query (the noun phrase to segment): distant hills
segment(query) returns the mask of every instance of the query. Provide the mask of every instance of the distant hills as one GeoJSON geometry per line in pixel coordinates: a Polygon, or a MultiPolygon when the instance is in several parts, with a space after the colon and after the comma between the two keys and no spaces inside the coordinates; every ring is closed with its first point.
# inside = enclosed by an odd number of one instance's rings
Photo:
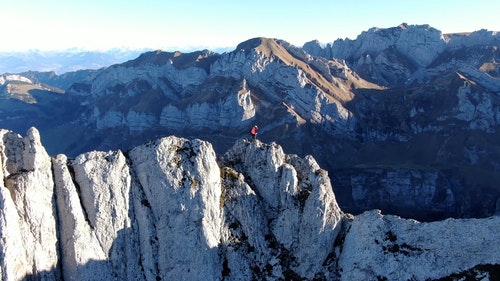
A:
{"type": "MultiPolygon", "coordinates": [[[[33,71],[38,72],[53,72],[57,74],[62,74],[82,70],[95,70],[115,64],[123,63],[123,62],[137,58],[140,54],[153,50],[149,49],[118,49],[112,49],[100,51],[89,51],[85,50],[71,49],[56,51],[48,51],[34,50],[19,52],[0,52],[0,74],[11,73],[20,73],[33,71]]],[[[218,48],[213,52],[224,52],[228,48],[218,48]]]]}
{"type": "Polygon", "coordinates": [[[42,72],[53,71],[59,74],[85,69],[97,69],[114,64],[123,62],[136,57],[147,50],[137,50],[115,49],[104,51],[84,51],[73,49],[59,51],[42,51],[36,50],[21,52],[0,52],[0,74],[5,73],[18,73],[30,71],[40,71],[42,72]]]}

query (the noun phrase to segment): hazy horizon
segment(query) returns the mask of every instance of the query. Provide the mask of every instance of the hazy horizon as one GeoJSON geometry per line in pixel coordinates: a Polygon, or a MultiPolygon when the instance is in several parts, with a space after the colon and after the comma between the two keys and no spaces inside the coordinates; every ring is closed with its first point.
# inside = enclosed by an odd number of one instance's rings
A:
{"type": "Polygon", "coordinates": [[[297,1],[290,0],[238,2],[223,0],[214,3],[203,1],[162,1],[158,0],[118,1],[77,0],[64,2],[53,0],[28,0],[4,3],[0,12],[0,23],[3,28],[0,52],[33,50],[50,51],[73,49],[92,51],[116,49],[156,49],[167,50],[226,49],[234,47],[239,43],[254,37],[265,37],[282,39],[299,47],[312,39],[326,44],[344,38],[355,39],[360,33],[373,27],[384,28],[393,27],[403,23],[414,25],[428,24],[444,33],[471,32],[483,29],[500,32],[500,23],[497,19],[497,12],[500,8],[500,1],[480,0],[472,2],[463,0],[425,0],[404,2],[387,0],[374,2],[366,0],[337,2],[326,0],[297,1]]]}

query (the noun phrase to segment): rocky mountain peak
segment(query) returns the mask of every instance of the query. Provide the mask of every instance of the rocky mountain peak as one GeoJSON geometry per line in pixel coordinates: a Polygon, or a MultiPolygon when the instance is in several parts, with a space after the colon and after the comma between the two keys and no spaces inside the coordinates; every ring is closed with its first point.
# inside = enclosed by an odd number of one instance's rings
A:
{"type": "Polygon", "coordinates": [[[269,280],[364,280],[372,278],[398,280],[431,280],[473,272],[481,276],[493,276],[500,262],[500,255],[496,249],[500,231],[499,216],[482,219],[421,223],[372,211],[356,216],[343,213],[338,206],[327,172],[321,168],[312,156],[301,157],[285,153],[280,145],[258,141],[239,140],[218,159],[210,143],[197,139],[190,140],[173,136],[160,138],[126,151],[91,151],[70,159],[62,154],[48,157],[34,127],[23,137],[6,130],[0,130],[1,177],[0,194],[0,271],[3,280],[41,279],[46,280],[269,280]],[[471,254],[463,256],[464,250],[471,254]]]}
{"type": "Polygon", "coordinates": [[[309,54],[330,58],[338,58],[346,60],[349,66],[366,79],[381,85],[392,86],[404,84],[414,79],[428,80],[421,75],[428,68],[433,68],[442,63],[444,58],[453,57],[457,60],[453,65],[448,67],[455,68],[462,64],[471,66],[479,63],[470,61],[463,63],[468,59],[460,58],[463,48],[468,48],[467,53],[471,55],[469,60],[480,60],[484,63],[490,61],[492,56],[486,53],[481,57],[478,53],[482,53],[484,48],[490,48],[498,45],[499,39],[497,32],[484,30],[467,33],[445,34],[429,25],[411,25],[404,23],[396,27],[382,28],[375,27],[363,32],[354,39],[339,39],[324,46],[315,41],[307,42],[303,47],[309,54]],[[388,72],[393,77],[387,77],[388,72]]]}
{"type": "Polygon", "coordinates": [[[428,65],[446,48],[446,43],[440,31],[427,25],[411,25],[403,24],[397,27],[385,28],[372,28],[367,31],[363,32],[354,40],[337,40],[331,46],[332,50],[331,56],[339,58],[346,58],[351,57],[355,60],[367,55],[374,57],[384,51],[392,48],[415,64],[418,67],[423,67],[428,65]]]}
{"type": "Polygon", "coordinates": [[[240,51],[244,51],[248,60],[255,60],[254,68],[261,69],[267,68],[274,69],[272,65],[279,65],[284,68],[293,68],[298,70],[305,78],[303,82],[314,86],[324,93],[326,98],[333,102],[343,103],[352,99],[352,93],[350,93],[350,88],[378,88],[378,85],[368,83],[354,74],[343,61],[334,59],[328,60],[312,56],[303,50],[283,40],[264,38],[261,37],[248,40],[240,44],[233,53],[237,54],[240,51]],[[248,56],[249,51],[255,52],[256,56],[248,56]]]}
{"type": "Polygon", "coordinates": [[[42,277],[51,280],[56,280],[60,278],[60,272],[50,272],[58,265],[58,239],[55,202],[51,160],[41,143],[38,130],[31,127],[24,138],[19,135],[7,130],[0,130],[0,175],[2,179],[0,186],[0,235],[1,239],[0,246],[0,273],[3,280],[21,280],[23,277],[43,272],[42,277]]]}
{"type": "Polygon", "coordinates": [[[262,45],[266,41],[273,41],[273,39],[262,37],[255,37],[257,38],[252,38],[238,44],[235,50],[235,51],[239,51],[244,50],[242,51],[254,49],[262,45]]]}
{"type": "Polygon", "coordinates": [[[398,26],[399,28],[404,29],[408,28],[408,24],[404,22],[399,25],[398,26]]]}
{"type": "Polygon", "coordinates": [[[208,71],[208,67],[211,61],[217,57],[219,55],[209,50],[196,51],[187,53],[183,53],[179,51],[171,52],[167,52],[160,50],[152,51],[141,54],[138,58],[129,61],[123,64],[123,66],[128,67],[135,67],[145,65],[149,65],[160,66],[168,63],[179,69],[185,69],[191,67],[199,67],[204,69],[208,71]]]}
{"type": "Polygon", "coordinates": [[[254,38],[243,42],[237,45],[235,52],[242,51],[248,52],[254,50],[258,52],[263,54],[268,57],[273,56],[280,57],[280,58],[288,52],[283,44],[280,40],[270,38],[262,37],[254,38]]]}

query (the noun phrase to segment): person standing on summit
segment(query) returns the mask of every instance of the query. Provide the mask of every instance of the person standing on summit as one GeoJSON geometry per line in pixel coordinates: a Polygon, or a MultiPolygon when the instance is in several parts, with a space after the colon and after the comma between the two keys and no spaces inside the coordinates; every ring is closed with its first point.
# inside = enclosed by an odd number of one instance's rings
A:
{"type": "Polygon", "coordinates": [[[256,140],[257,130],[258,132],[259,128],[257,125],[255,125],[251,128],[250,133],[254,141],[256,140]]]}

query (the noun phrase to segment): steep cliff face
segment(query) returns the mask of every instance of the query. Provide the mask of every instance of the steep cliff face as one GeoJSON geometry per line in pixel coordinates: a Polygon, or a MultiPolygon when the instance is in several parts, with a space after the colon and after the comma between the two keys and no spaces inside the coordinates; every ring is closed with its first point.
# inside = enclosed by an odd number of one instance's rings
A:
{"type": "Polygon", "coordinates": [[[500,40],[498,32],[482,30],[466,34],[444,34],[426,25],[414,26],[403,24],[397,27],[384,29],[374,28],[362,33],[354,40],[338,40],[325,46],[313,41],[304,45],[304,50],[311,54],[329,58],[343,59],[350,68],[366,80],[389,87],[382,91],[355,91],[355,98],[345,106],[356,118],[357,141],[352,141],[335,149],[335,160],[332,179],[337,190],[340,204],[349,210],[358,213],[367,209],[368,205],[409,217],[429,220],[450,217],[481,217],[495,212],[498,190],[495,186],[499,179],[498,156],[492,146],[498,138],[500,109],[499,104],[498,47],[500,40]],[[439,175],[432,189],[436,192],[430,209],[427,204],[418,203],[423,191],[419,178],[429,178],[430,174],[439,175]],[[409,184],[404,190],[406,198],[395,197],[385,184],[398,170],[407,176],[398,176],[402,186],[409,184]],[[374,183],[360,188],[359,181],[374,183]],[[478,201],[477,193],[486,195],[478,201]]]}
{"type": "Polygon", "coordinates": [[[498,32],[483,30],[476,31],[468,34],[444,34],[428,25],[409,25],[404,23],[396,27],[386,28],[373,28],[361,33],[355,40],[345,39],[339,39],[322,47],[318,41],[312,41],[304,44],[303,49],[312,55],[328,58],[344,59],[350,67],[366,80],[391,87],[395,85],[409,84],[416,81],[420,83],[427,81],[439,72],[450,70],[454,71],[463,68],[479,68],[484,64],[497,70],[498,66],[495,59],[500,39],[498,32]]]}
{"type": "MultiPolygon", "coordinates": [[[[324,271],[322,264],[333,250],[333,243],[341,227],[342,213],[336,202],[326,171],[321,169],[312,157],[300,158],[295,155],[286,155],[280,146],[274,144],[265,144],[258,141],[254,143],[239,141],[225,154],[222,161],[224,193],[226,197],[224,203],[227,214],[227,222],[230,226],[228,250],[232,254],[236,249],[236,254],[251,254],[254,243],[260,246],[254,251],[262,256],[263,260],[251,261],[242,270],[254,269],[257,279],[268,278],[290,278],[291,274],[312,279],[316,274],[324,271]],[[238,253],[238,241],[247,236],[249,241],[241,241],[245,244],[249,243],[251,248],[238,253]],[[252,243],[256,238],[260,241],[252,243]]],[[[232,264],[242,263],[231,256],[227,263],[232,264]]],[[[230,277],[240,279],[238,271],[231,271],[230,277]]]]}
{"type": "Polygon", "coordinates": [[[0,272],[3,280],[19,280],[26,276],[43,272],[39,277],[54,280],[59,278],[60,274],[56,269],[59,261],[58,248],[57,224],[55,219],[56,211],[54,192],[54,184],[51,169],[51,161],[41,144],[39,134],[36,129],[30,129],[24,138],[10,131],[0,130],[0,154],[2,183],[0,190],[0,272]]]}
{"type": "Polygon", "coordinates": [[[350,197],[346,202],[354,202],[343,206],[344,210],[357,212],[360,205],[364,209],[384,209],[391,213],[396,213],[402,216],[418,219],[439,219],[443,217],[450,217],[460,210],[455,210],[455,206],[459,205],[466,206],[470,205],[471,201],[458,203],[455,201],[464,201],[466,198],[459,186],[455,186],[458,181],[448,181],[448,176],[433,170],[426,170],[397,168],[391,169],[362,168],[354,169],[337,170],[335,175],[331,176],[334,186],[347,186],[351,187],[346,195],[350,197]]]}
{"type": "Polygon", "coordinates": [[[2,129],[0,145],[2,183],[0,193],[0,271],[3,280],[196,280],[351,280],[356,279],[429,280],[475,272],[490,277],[500,265],[500,255],[496,249],[500,231],[499,217],[470,220],[449,220],[431,223],[422,223],[393,216],[384,216],[374,211],[355,217],[343,213],[338,206],[327,174],[310,155],[304,158],[284,153],[281,147],[274,143],[238,141],[218,160],[210,143],[197,139],[189,140],[172,136],[147,143],[127,151],[88,152],[71,159],[61,154],[50,158],[40,142],[38,131],[32,127],[25,138],[2,129]]]}

